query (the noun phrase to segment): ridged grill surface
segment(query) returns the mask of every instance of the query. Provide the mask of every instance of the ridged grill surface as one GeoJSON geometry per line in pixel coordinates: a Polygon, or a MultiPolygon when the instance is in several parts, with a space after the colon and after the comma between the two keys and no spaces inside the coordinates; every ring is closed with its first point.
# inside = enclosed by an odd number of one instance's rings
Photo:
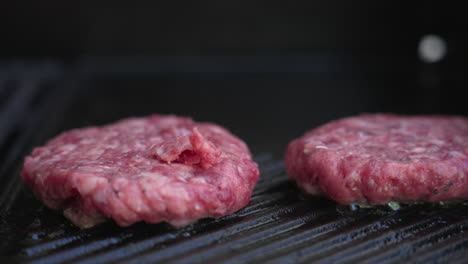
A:
{"type": "Polygon", "coordinates": [[[408,206],[396,211],[385,208],[351,210],[343,208],[324,198],[304,195],[287,179],[282,162],[267,154],[254,155],[261,169],[261,178],[247,207],[231,215],[218,219],[205,219],[184,228],[175,229],[165,224],[150,224],[139,223],[127,228],[121,228],[110,222],[87,230],[80,230],[71,225],[61,214],[44,208],[22,184],[18,175],[24,157],[34,145],[51,136],[53,129],[37,134],[38,128],[44,122],[60,127],[60,122],[52,123],[47,111],[57,111],[51,108],[39,112],[34,105],[45,105],[53,96],[42,96],[33,104],[31,98],[43,92],[42,83],[49,78],[44,72],[31,84],[13,83],[17,91],[8,93],[9,98],[0,111],[2,156],[0,182],[0,261],[4,260],[28,263],[218,263],[377,263],[400,263],[410,261],[416,263],[466,263],[468,259],[468,204],[462,203],[447,206],[423,204],[408,206]],[[13,112],[17,118],[6,120],[13,112]]]}

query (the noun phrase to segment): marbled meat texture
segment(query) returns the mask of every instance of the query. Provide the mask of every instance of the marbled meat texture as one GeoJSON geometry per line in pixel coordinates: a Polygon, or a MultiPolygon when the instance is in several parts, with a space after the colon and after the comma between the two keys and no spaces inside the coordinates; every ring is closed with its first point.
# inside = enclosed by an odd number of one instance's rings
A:
{"type": "Polygon", "coordinates": [[[409,203],[418,201],[433,202],[468,198],[468,118],[452,116],[401,116],[382,114],[374,114],[342,119],[329,123],[311,131],[290,143],[286,151],[285,160],[289,177],[295,180],[302,189],[311,194],[324,194],[342,204],[355,204],[371,205],[384,204],[391,201],[409,203]]]}
{"type": "Polygon", "coordinates": [[[111,218],[120,226],[127,226],[139,221],[151,223],[167,222],[174,226],[183,226],[205,217],[217,218],[234,212],[247,205],[253,188],[258,180],[259,174],[257,164],[252,161],[249,151],[245,143],[220,126],[209,123],[196,123],[188,118],[155,115],[145,118],[129,118],[107,126],[76,129],[62,134],[48,142],[45,146],[35,148],[31,155],[26,157],[21,176],[26,183],[31,186],[38,197],[50,208],[64,210],[64,215],[79,227],[87,228],[111,218]]]}

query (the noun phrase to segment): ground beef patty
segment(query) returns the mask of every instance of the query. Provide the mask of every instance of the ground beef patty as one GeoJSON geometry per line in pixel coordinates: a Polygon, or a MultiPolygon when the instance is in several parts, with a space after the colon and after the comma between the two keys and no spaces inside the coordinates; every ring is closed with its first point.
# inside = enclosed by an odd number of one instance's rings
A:
{"type": "Polygon", "coordinates": [[[26,157],[21,176],[47,206],[51,208],[64,210],[64,215],[79,227],[88,228],[111,217],[119,226],[127,226],[139,221],[154,223],[165,221],[174,226],[182,226],[204,217],[220,217],[234,212],[247,205],[253,188],[259,177],[258,167],[252,160],[247,146],[239,139],[218,125],[207,123],[196,123],[188,118],[154,115],[146,118],[129,118],[107,126],[78,129],[66,132],[51,140],[44,146],[36,148],[30,156],[26,157]]]}
{"type": "Polygon", "coordinates": [[[329,123],[307,133],[302,137],[291,142],[287,148],[285,160],[289,177],[295,180],[302,189],[311,194],[324,194],[342,204],[383,204],[391,201],[408,202],[421,201],[434,202],[468,197],[468,118],[444,116],[401,116],[378,114],[347,118],[329,123]]]}

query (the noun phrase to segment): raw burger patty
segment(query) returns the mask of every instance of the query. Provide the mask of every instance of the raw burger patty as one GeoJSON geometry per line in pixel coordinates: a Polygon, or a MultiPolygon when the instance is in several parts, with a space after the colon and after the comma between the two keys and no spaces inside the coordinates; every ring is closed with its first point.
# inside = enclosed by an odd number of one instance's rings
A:
{"type": "Polygon", "coordinates": [[[107,126],[76,129],[62,134],[48,142],[45,146],[36,148],[30,156],[26,157],[21,176],[47,206],[54,209],[63,209],[66,217],[79,227],[88,228],[111,217],[119,226],[127,226],[139,221],[144,221],[150,223],[167,222],[174,226],[183,226],[204,217],[219,217],[230,214],[247,205],[253,188],[259,177],[257,165],[253,162],[246,144],[218,125],[207,123],[196,123],[188,118],[154,115],[146,118],[129,118],[107,126]]]}
{"type": "Polygon", "coordinates": [[[289,177],[295,180],[302,189],[311,194],[324,194],[342,204],[383,204],[391,201],[408,202],[423,201],[432,202],[463,198],[468,198],[468,118],[445,116],[401,116],[378,114],[374,115],[363,115],[334,121],[308,132],[302,137],[291,142],[286,151],[285,161],[289,177]]]}

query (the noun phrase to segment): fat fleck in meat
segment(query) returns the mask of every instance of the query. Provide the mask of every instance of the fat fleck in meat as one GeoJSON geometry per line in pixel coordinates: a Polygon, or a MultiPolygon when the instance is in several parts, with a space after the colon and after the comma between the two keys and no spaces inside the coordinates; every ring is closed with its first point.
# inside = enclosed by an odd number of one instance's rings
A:
{"type": "Polygon", "coordinates": [[[468,119],[463,117],[447,116],[401,116],[377,114],[346,118],[332,122],[310,131],[303,136],[290,143],[285,154],[285,161],[289,177],[297,182],[302,189],[311,194],[324,194],[342,204],[356,203],[361,204],[384,204],[390,201],[410,202],[419,201],[433,202],[468,198],[468,119]]]}
{"type": "Polygon", "coordinates": [[[139,221],[144,221],[150,223],[167,222],[174,226],[183,226],[204,217],[220,217],[234,212],[248,204],[253,188],[258,179],[259,173],[257,166],[252,160],[247,146],[239,139],[220,126],[209,123],[195,123],[191,119],[172,116],[153,115],[145,118],[129,118],[107,126],[78,129],[66,132],[51,140],[44,146],[36,148],[25,160],[21,176],[43,202],[51,208],[64,210],[64,215],[79,227],[87,228],[111,218],[120,226],[127,226],[139,221]]]}

